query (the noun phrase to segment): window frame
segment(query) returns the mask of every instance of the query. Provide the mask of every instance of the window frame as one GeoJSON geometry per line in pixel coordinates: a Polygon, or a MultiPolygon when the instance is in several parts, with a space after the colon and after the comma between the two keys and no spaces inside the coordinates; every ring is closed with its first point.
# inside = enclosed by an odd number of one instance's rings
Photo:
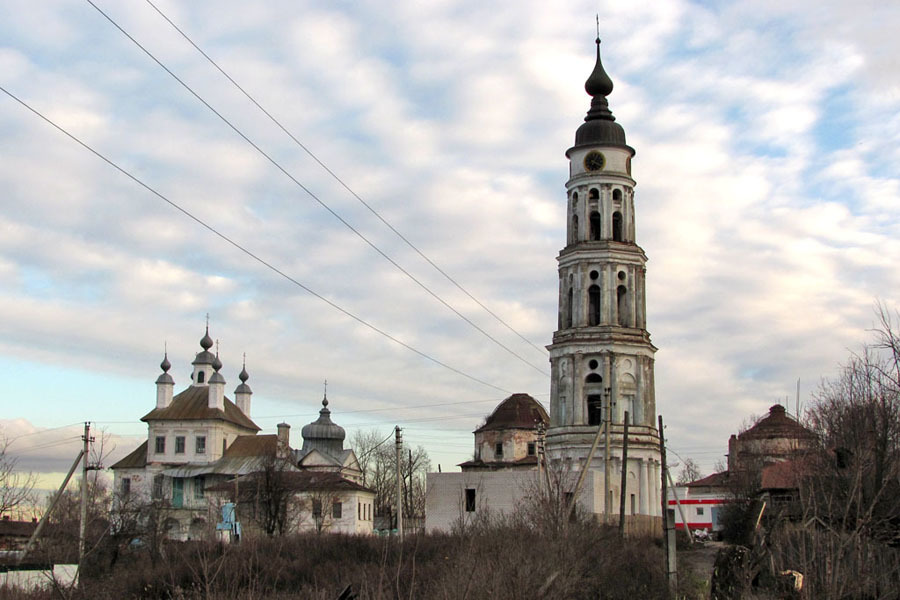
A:
{"type": "Polygon", "coordinates": [[[206,435],[197,435],[195,438],[195,454],[206,454],[206,435]]]}
{"type": "Polygon", "coordinates": [[[165,454],[166,439],[166,435],[156,435],[155,438],[155,444],[154,448],[155,450],[155,454],[165,454]]]}
{"type": "Polygon", "coordinates": [[[182,435],[175,435],[175,445],[174,454],[185,454],[186,448],[186,436],[182,435]]]}
{"type": "Polygon", "coordinates": [[[475,512],[477,505],[477,498],[476,489],[472,488],[465,488],[465,494],[464,499],[465,507],[465,512],[475,512]]]}

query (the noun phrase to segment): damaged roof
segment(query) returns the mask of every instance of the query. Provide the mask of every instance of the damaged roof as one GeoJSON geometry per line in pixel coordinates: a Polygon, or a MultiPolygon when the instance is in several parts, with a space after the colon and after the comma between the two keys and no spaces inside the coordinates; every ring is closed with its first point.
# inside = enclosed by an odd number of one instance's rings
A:
{"type": "Polygon", "coordinates": [[[527,393],[516,393],[507,398],[497,406],[493,412],[487,417],[485,424],[478,428],[475,433],[489,430],[508,429],[534,429],[540,421],[549,426],[549,417],[543,406],[527,393]]]}

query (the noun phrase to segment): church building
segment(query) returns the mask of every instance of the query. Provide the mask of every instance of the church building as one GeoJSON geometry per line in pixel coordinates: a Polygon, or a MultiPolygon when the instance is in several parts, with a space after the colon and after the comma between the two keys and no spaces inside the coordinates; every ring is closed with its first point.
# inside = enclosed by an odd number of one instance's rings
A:
{"type": "MultiPolygon", "coordinates": [[[[559,288],[557,329],[549,346],[551,369],[549,425],[546,434],[546,465],[564,485],[570,485],[587,469],[583,483],[573,496],[583,511],[599,517],[618,515],[624,497],[626,515],[637,527],[656,530],[655,518],[661,516],[661,470],[654,383],[654,348],[646,327],[646,255],[637,243],[635,197],[631,166],[635,151],[626,142],[624,129],[615,120],[607,102],[614,85],[602,66],[598,37],[596,64],[584,87],[593,100],[584,122],[576,131],[574,145],[565,152],[569,163],[565,216],[567,227],[565,245],[558,255],[559,288]],[[623,461],[626,422],[628,426],[627,461],[623,461]]],[[[474,519],[480,512],[511,512],[525,499],[522,495],[539,488],[540,469],[515,469],[505,457],[506,447],[494,440],[488,427],[477,430],[474,460],[463,463],[463,473],[429,473],[426,518],[426,530],[448,530],[456,523],[474,519]]],[[[530,436],[540,445],[539,419],[532,419],[530,436]]],[[[503,406],[524,394],[517,394],[503,402],[487,421],[510,409],[503,406]]]]}

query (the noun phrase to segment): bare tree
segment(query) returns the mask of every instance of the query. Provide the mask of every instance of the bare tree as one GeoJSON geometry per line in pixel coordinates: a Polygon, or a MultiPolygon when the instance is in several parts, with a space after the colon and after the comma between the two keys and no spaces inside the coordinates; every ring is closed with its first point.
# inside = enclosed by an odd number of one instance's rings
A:
{"type": "Polygon", "coordinates": [[[689,457],[685,459],[677,477],[676,483],[679,485],[685,485],[703,477],[703,476],[698,464],[691,458],[689,457]]]}
{"type": "MultiPolygon", "coordinates": [[[[375,490],[375,516],[392,515],[391,508],[396,502],[396,467],[395,446],[391,442],[393,435],[384,435],[376,429],[365,431],[356,431],[350,441],[363,472],[363,485],[375,490]]],[[[403,490],[403,505],[404,514],[416,517],[424,517],[425,499],[425,476],[431,466],[427,452],[422,446],[407,448],[401,455],[401,463],[400,467],[403,490]]]]}
{"type": "Polygon", "coordinates": [[[279,453],[268,456],[264,459],[260,470],[238,481],[238,497],[236,501],[243,507],[242,514],[248,514],[268,536],[281,535],[290,530],[290,526],[295,518],[296,512],[292,502],[295,490],[291,480],[291,475],[295,470],[289,456],[279,453]]]}
{"type": "Polygon", "coordinates": [[[10,442],[5,436],[0,435],[0,514],[7,515],[13,511],[32,504],[34,499],[33,491],[36,480],[36,475],[32,473],[22,473],[17,470],[17,459],[8,453],[10,442]]]}

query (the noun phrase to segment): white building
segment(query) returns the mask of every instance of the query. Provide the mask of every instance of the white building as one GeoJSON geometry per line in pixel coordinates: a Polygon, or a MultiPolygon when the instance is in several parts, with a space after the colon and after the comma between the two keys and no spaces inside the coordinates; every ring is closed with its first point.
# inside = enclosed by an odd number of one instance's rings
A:
{"type": "Polygon", "coordinates": [[[293,498],[291,530],[315,529],[353,533],[372,533],[374,492],[360,485],[361,473],[353,450],[343,448],[344,430],[330,421],[326,398],[317,421],[303,428],[303,450],[296,453],[290,448],[290,425],[279,423],[277,434],[258,435],[259,428],[250,417],[252,391],[247,383],[249,376],[244,366],[239,375],[240,383],[234,391],[235,402],[225,396],[221,360],[209,351],[213,344],[208,329],[200,342],[201,350],[194,359],[191,386],[173,396],[175,382],[169,372],[171,365],[166,355],[161,365],[163,373],[157,378],[156,407],[141,418],[148,426],[147,440],[127,456],[112,466],[118,508],[124,509],[152,504],[162,512],[167,536],[172,539],[195,539],[209,537],[220,517],[220,506],[234,488],[253,483],[277,461],[279,474],[291,488],[293,498]]]}

